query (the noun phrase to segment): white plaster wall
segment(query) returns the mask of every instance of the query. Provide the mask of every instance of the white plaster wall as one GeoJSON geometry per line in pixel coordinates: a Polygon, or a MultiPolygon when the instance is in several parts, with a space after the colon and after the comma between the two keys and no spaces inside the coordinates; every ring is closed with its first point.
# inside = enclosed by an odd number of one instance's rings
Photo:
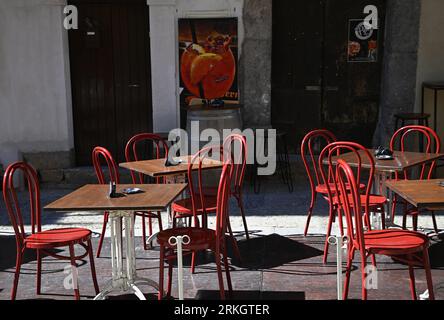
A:
{"type": "Polygon", "coordinates": [[[180,117],[178,88],[179,84],[177,31],[178,27],[177,21],[179,17],[238,17],[239,33],[239,47],[241,48],[244,37],[244,33],[242,17],[243,0],[147,0],[147,3],[150,7],[150,20],[151,54],[153,116],[153,127],[155,132],[160,132],[167,131],[180,126],[179,119],[180,117]]]}
{"type": "MultiPolygon", "coordinates": [[[[62,24],[63,20],[63,6],[67,4],[65,0],[0,0],[0,150],[10,150],[17,149],[22,152],[37,151],[65,151],[73,148],[71,94],[69,68],[67,33],[62,24]]],[[[3,159],[11,156],[3,155],[3,159]]],[[[0,151],[0,163],[2,155],[0,151]]]]}
{"type": "MultiPolygon", "coordinates": [[[[417,79],[417,89],[416,110],[421,111],[421,86],[424,81],[444,81],[444,21],[443,17],[444,9],[444,0],[421,0],[421,7],[420,36],[419,41],[417,79]]],[[[440,129],[444,123],[444,91],[439,95],[438,116],[438,132],[443,140],[444,137],[444,130],[440,129]]],[[[433,99],[433,91],[426,90],[425,101],[425,111],[433,115],[432,111],[433,99]]],[[[430,122],[433,123],[433,117],[430,122]]]]}

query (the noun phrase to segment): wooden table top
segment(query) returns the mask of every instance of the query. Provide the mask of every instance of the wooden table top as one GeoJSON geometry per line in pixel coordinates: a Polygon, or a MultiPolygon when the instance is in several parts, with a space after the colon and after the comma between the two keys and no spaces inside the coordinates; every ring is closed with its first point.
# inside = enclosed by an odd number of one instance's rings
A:
{"type": "MultiPolygon", "coordinates": [[[[373,157],[375,161],[375,170],[382,172],[401,172],[409,168],[417,166],[422,164],[431,162],[440,158],[444,156],[444,154],[434,154],[415,152],[406,152],[394,151],[394,160],[377,160],[375,157],[375,150],[369,149],[370,153],[373,157]]],[[[352,153],[347,153],[337,157],[333,157],[333,163],[336,164],[336,160],[340,158],[346,161],[350,166],[354,167],[358,166],[356,154],[352,153]]],[[[362,156],[362,168],[370,168],[370,163],[367,158],[368,157],[362,156]]],[[[324,160],[325,165],[329,160],[324,160]]],[[[363,151],[358,152],[362,155],[363,151]]]]}
{"type": "Polygon", "coordinates": [[[184,190],[188,184],[159,184],[137,185],[124,185],[122,184],[117,186],[117,193],[121,193],[126,188],[138,188],[144,191],[143,193],[124,195],[118,198],[108,198],[109,185],[86,185],[46,206],[44,209],[52,211],[124,211],[146,210],[149,211],[163,210],[171,204],[184,190]]]}
{"type": "Polygon", "coordinates": [[[444,206],[444,187],[442,187],[437,183],[444,181],[441,179],[439,180],[411,180],[389,181],[385,182],[386,187],[396,193],[400,196],[416,207],[420,208],[424,208],[432,210],[442,209],[444,206]]]}
{"type": "MultiPolygon", "coordinates": [[[[168,167],[165,166],[165,159],[158,159],[141,161],[122,163],[119,166],[133,171],[147,175],[153,177],[159,177],[172,175],[176,175],[188,172],[188,164],[191,160],[191,156],[185,156],[180,158],[183,162],[176,166],[172,166],[168,167]]],[[[203,160],[202,170],[221,168],[224,164],[220,161],[208,159],[203,160]]],[[[196,164],[193,168],[193,170],[198,170],[198,165],[196,164]]]]}

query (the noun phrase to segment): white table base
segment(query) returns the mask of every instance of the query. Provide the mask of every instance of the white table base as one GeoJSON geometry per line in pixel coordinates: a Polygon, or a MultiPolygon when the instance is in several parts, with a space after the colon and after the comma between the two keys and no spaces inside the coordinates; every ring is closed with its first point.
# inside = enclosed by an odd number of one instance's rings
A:
{"type": "Polygon", "coordinates": [[[147,300],[137,285],[147,285],[159,290],[158,283],[150,279],[142,278],[137,276],[136,267],[134,235],[134,212],[118,211],[110,212],[111,246],[112,280],[109,281],[105,287],[93,300],[103,300],[111,293],[116,291],[125,293],[128,292],[135,294],[141,300],[147,300]],[[125,257],[123,257],[123,240],[125,243],[125,257]],[[124,228],[124,239],[122,236],[122,221],[124,228]]]}

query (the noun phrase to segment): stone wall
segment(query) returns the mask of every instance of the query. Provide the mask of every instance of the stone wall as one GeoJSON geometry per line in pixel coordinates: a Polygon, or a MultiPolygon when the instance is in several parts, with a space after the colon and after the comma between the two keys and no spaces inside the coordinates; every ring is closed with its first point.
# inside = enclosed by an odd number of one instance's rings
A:
{"type": "Polygon", "coordinates": [[[243,115],[244,126],[265,126],[271,124],[271,69],[272,37],[272,0],[245,0],[244,4],[243,15],[245,34],[240,62],[240,84],[241,102],[244,104],[243,115]]]}

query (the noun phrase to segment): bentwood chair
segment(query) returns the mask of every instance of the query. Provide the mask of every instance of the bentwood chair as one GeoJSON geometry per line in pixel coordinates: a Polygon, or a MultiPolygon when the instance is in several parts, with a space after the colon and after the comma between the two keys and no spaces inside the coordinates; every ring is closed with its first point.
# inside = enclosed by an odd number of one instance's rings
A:
{"type": "MultiPolygon", "coordinates": [[[[168,157],[168,146],[164,139],[158,135],[149,133],[143,133],[133,136],[128,142],[125,149],[125,156],[127,162],[146,160],[141,158],[142,151],[148,154],[152,151],[152,159],[159,159],[168,157]]],[[[137,212],[136,215],[142,216],[142,234],[144,241],[144,249],[147,250],[148,248],[146,240],[146,226],[145,219],[148,218],[149,236],[153,235],[152,222],[153,218],[158,220],[159,228],[161,232],[163,228],[162,225],[161,212],[137,212]]],[[[136,184],[142,184],[147,183],[147,176],[140,173],[137,173],[130,171],[133,183],[136,184]]],[[[155,184],[164,183],[164,177],[159,177],[155,179],[155,184]]]]}
{"type": "MultiPolygon", "coordinates": [[[[120,177],[118,167],[115,161],[110,152],[106,149],[102,147],[95,147],[92,153],[92,158],[95,171],[99,184],[106,184],[112,182],[119,184],[120,182],[120,177]],[[103,160],[106,164],[106,168],[108,169],[107,177],[103,170],[102,164],[103,160]]],[[[100,257],[103,241],[106,231],[107,225],[109,218],[109,212],[104,212],[104,219],[102,227],[102,231],[98,246],[97,253],[97,257],[100,257]]],[[[143,217],[142,220],[146,215],[142,212],[136,212],[135,215],[143,217]]],[[[144,230],[145,226],[145,222],[143,219],[142,230],[144,230]]],[[[143,238],[144,244],[144,248],[146,248],[145,243],[147,239],[143,238]]],[[[161,220],[159,220],[159,224],[161,227],[161,220]]]]}
{"type": "MultiPolygon", "coordinates": [[[[354,153],[357,165],[355,169],[356,182],[359,187],[362,207],[367,229],[370,230],[371,226],[369,212],[378,213],[381,215],[382,229],[385,229],[385,206],[388,199],[384,196],[372,194],[372,189],[375,171],[375,166],[373,158],[369,151],[363,146],[353,142],[334,142],[325,147],[319,157],[319,169],[321,177],[327,187],[327,198],[330,204],[330,213],[327,231],[327,235],[324,248],[324,263],[326,263],[328,254],[329,244],[328,239],[330,235],[334,218],[337,214],[338,217],[341,236],[344,234],[342,211],[336,192],[334,179],[335,175],[335,167],[333,164],[333,157],[346,153],[354,153]],[[369,174],[365,184],[361,184],[361,178],[364,180],[362,162],[365,157],[370,165],[369,174]],[[327,171],[325,168],[325,160],[327,163],[327,171]],[[368,208],[368,210],[363,209],[368,208]]],[[[346,188],[350,187],[347,183],[346,188]]]]}
{"type": "MultiPolygon", "coordinates": [[[[209,179],[205,179],[205,171],[202,166],[203,163],[211,158],[226,161],[222,156],[229,157],[233,161],[233,155],[229,153],[220,146],[212,146],[201,150],[193,156],[188,166],[187,174],[188,182],[188,187],[190,196],[173,202],[171,212],[173,224],[173,228],[176,228],[177,220],[187,218],[191,220],[190,227],[192,223],[196,227],[200,227],[202,222],[202,228],[208,228],[208,215],[217,213],[217,193],[213,193],[214,187],[208,187],[209,179]],[[197,177],[193,176],[193,172],[197,167],[197,177]],[[200,223],[199,216],[202,220],[200,223]],[[206,155],[210,152],[210,156],[206,155]]],[[[234,238],[229,218],[227,214],[227,229],[231,238],[235,254],[239,261],[241,260],[240,254],[236,239],[234,238]]],[[[196,252],[193,252],[191,269],[193,274],[195,271],[196,252]]],[[[230,174],[234,175],[235,168],[232,164],[230,174]]]]}
{"type": "MultiPolygon", "coordinates": [[[[120,184],[120,179],[117,165],[114,160],[110,152],[106,149],[102,147],[95,147],[92,153],[92,160],[95,171],[99,184],[104,184],[112,182],[116,184],[120,184]],[[103,171],[101,159],[105,160],[108,171],[108,182],[103,171]]],[[[105,211],[104,216],[101,235],[99,241],[96,257],[100,257],[102,246],[106,231],[107,225],[109,218],[109,212],[105,211]]]]}
{"type": "Polygon", "coordinates": [[[325,197],[327,190],[326,185],[324,185],[321,179],[317,162],[318,159],[315,153],[316,149],[321,150],[327,145],[338,140],[336,138],[329,130],[314,130],[308,133],[303,139],[301,145],[301,155],[303,162],[309,181],[311,193],[311,200],[308,212],[306,224],[304,232],[304,236],[307,236],[312,215],[318,194],[325,197]]]}
{"type": "MultiPolygon", "coordinates": [[[[390,149],[392,150],[407,151],[409,144],[413,146],[415,137],[419,137],[419,146],[425,141],[425,153],[440,154],[441,143],[440,138],[434,130],[428,127],[424,126],[410,125],[412,126],[406,126],[397,130],[392,137],[390,143],[390,149]]],[[[406,229],[406,225],[407,215],[411,215],[413,222],[413,230],[416,231],[417,227],[418,216],[421,212],[417,208],[409,209],[407,208],[408,204],[405,200],[401,201],[404,205],[403,216],[403,228],[406,229]]],[[[436,167],[436,161],[434,161],[429,164],[424,164],[414,169],[420,170],[417,179],[422,180],[430,180],[436,167]]],[[[395,172],[395,180],[405,179],[406,180],[411,178],[413,174],[412,168],[401,173],[395,172]]],[[[393,195],[392,216],[393,222],[396,212],[396,204],[400,202],[396,194],[393,195]]],[[[434,211],[431,211],[432,219],[435,232],[439,232],[434,211]]]]}
{"type": "Polygon", "coordinates": [[[434,300],[433,284],[431,275],[428,251],[429,241],[427,237],[420,233],[412,231],[390,229],[386,230],[365,231],[364,227],[362,209],[364,200],[365,213],[364,216],[368,216],[369,204],[369,196],[367,195],[362,199],[355,175],[350,166],[344,160],[339,160],[336,169],[335,189],[339,199],[340,206],[344,210],[347,221],[348,241],[348,256],[343,298],[347,299],[349,291],[351,271],[354,257],[356,251],[360,251],[361,261],[360,267],[361,269],[362,300],[367,300],[366,275],[367,258],[370,256],[381,255],[389,256],[396,260],[406,263],[409,269],[411,295],[413,300],[417,300],[414,271],[414,266],[422,266],[425,270],[428,290],[429,292],[429,299],[434,300]]]}
{"type": "MultiPolygon", "coordinates": [[[[245,136],[238,134],[232,134],[225,138],[223,145],[223,148],[227,153],[232,155],[233,161],[233,168],[231,180],[232,189],[231,196],[235,198],[241,213],[246,237],[249,241],[249,235],[245,213],[245,209],[243,199],[243,183],[246,171],[246,161],[248,153],[247,142],[245,136]]],[[[217,193],[217,188],[208,187],[204,189],[205,195],[214,197],[217,193]]]]}
{"type": "MultiPolygon", "coordinates": [[[[215,230],[197,226],[193,227],[189,227],[175,228],[162,231],[158,234],[157,239],[160,246],[159,290],[159,300],[163,298],[164,276],[164,264],[166,260],[168,264],[168,273],[167,296],[171,296],[171,288],[173,265],[175,259],[177,255],[176,248],[169,244],[170,237],[184,236],[188,235],[191,243],[182,245],[184,251],[193,253],[197,251],[210,250],[214,252],[221,300],[225,299],[225,292],[222,268],[222,258],[229,292],[232,292],[232,286],[227,254],[227,241],[226,236],[228,225],[228,212],[230,192],[230,182],[232,167],[231,161],[227,156],[227,160],[224,164],[219,181],[218,189],[214,205],[216,209],[216,223],[215,230]]],[[[193,217],[197,224],[198,219],[197,215],[205,212],[207,197],[204,196],[202,185],[199,184],[199,194],[191,186],[191,190],[197,196],[191,197],[193,209],[193,217]]],[[[192,162],[201,167],[204,160],[208,158],[209,153],[214,152],[214,148],[210,147],[201,150],[194,156],[192,162]]],[[[198,174],[198,179],[202,180],[201,171],[198,174]]],[[[190,186],[193,184],[190,180],[190,186]]]]}
{"type": "MultiPolygon", "coordinates": [[[[36,293],[41,295],[41,284],[42,262],[43,255],[47,255],[57,259],[70,261],[73,270],[73,274],[76,274],[76,261],[81,260],[89,256],[91,271],[96,294],[100,293],[96,277],[91,240],[92,231],[82,228],[66,228],[46,230],[42,231],[41,216],[40,191],[37,173],[30,165],[23,162],[17,162],[10,165],[6,170],[3,181],[3,195],[9,217],[15,233],[17,254],[16,252],[16,264],[12,290],[11,293],[11,300],[15,300],[17,291],[23,256],[26,250],[35,250],[37,255],[37,272],[36,293]],[[21,172],[25,179],[30,202],[30,211],[31,233],[27,232],[24,225],[25,221],[22,214],[14,182],[14,174],[21,172]],[[56,248],[62,248],[69,247],[69,256],[64,256],[56,254],[51,251],[56,248]],[[85,253],[79,256],[75,256],[74,245],[80,245],[85,249],[85,253]]],[[[76,300],[80,299],[78,283],[74,283],[74,296],[76,300]]]]}

